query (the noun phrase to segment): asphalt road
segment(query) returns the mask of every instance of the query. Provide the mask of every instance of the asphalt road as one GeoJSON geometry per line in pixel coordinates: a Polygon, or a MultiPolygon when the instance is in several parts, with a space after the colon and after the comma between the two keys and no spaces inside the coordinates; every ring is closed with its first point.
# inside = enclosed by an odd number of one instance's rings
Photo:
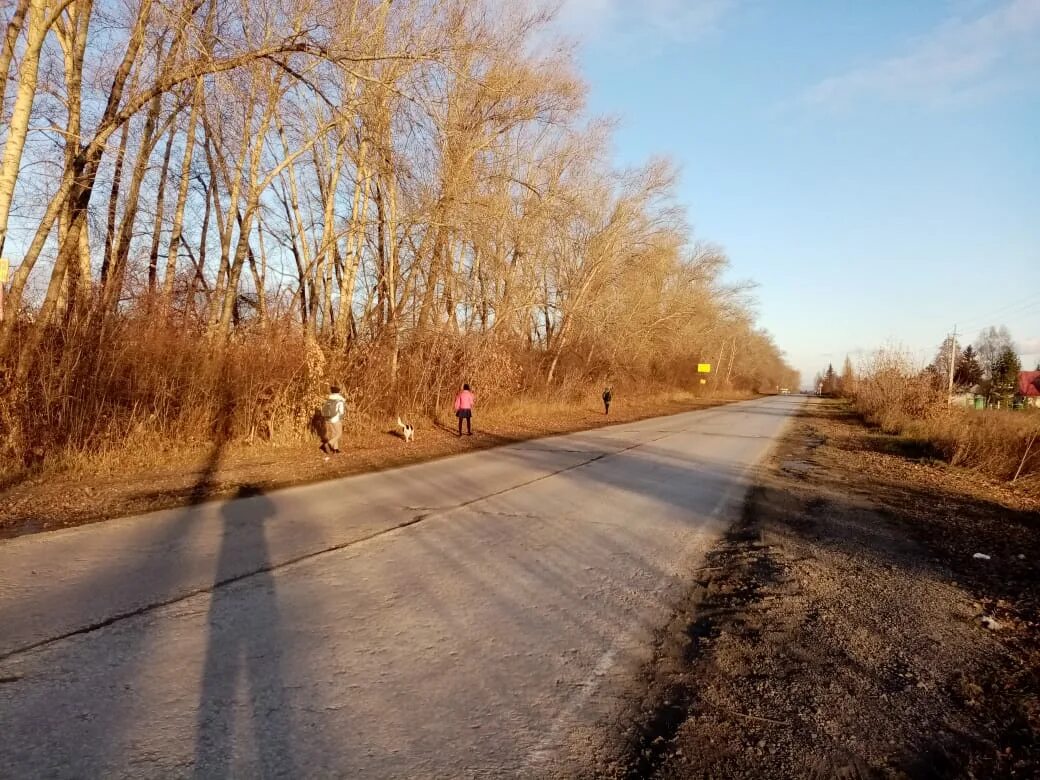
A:
{"type": "Polygon", "coordinates": [[[566,770],[619,705],[625,686],[648,655],[653,630],[664,623],[689,571],[738,512],[752,466],[761,459],[802,401],[796,397],[775,397],[498,448],[373,474],[0,542],[0,777],[397,777],[538,776],[566,770]]]}

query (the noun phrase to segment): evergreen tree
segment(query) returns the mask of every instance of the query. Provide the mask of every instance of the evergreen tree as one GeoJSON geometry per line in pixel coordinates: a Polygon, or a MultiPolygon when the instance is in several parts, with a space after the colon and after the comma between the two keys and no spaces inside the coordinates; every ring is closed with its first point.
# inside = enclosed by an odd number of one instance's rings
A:
{"type": "Polygon", "coordinates": [[[855,375],[850,358],[846,356],[840,378],[840,385],[841,393],[846,396],[851,396],[855,391],[855,375]]]}
{"type": "Polygon", "coordinates": [[[1007,402],[1013,397],[1018,387],[1018,381],[1021,370],[1021,363],[1016,353],[1009,345],[1001,350],[993,366],[991,378],[991,395],[995,399],[1007,402]]]}
{"type": "Polygon", "coordinates": [[[832,396],[837,394],[839,390],[838,378],[833,368],[832,364],[829,364],[823,379],[823,395],[828,396],[832,396]]]}
{"type": "Polygon", "coordinates": [[[960,389],[968,389],[980,383],[983,377],[983,371],[973,347],[969,344],[960,355],[956,365],[954,381],[956,387],[960,389]]]}

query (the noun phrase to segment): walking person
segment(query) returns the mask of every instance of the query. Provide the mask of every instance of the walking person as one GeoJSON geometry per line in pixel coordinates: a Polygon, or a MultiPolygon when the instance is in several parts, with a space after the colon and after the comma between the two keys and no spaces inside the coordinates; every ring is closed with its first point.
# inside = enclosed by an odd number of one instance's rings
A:
{"type": "Polygon", "coordinates": [[[342,419],[345,412],[345,405],[346,401],[339,386],[333,385],[330,389],[330,394],[324,402],[321,411],[324,422],[321,449],[324,453],[340,454],[340,441],[342,434],[342,419]]]}
{"type": "Polygon", "coordinates": [[[609,410],[612,399],[612,391],[610,387],[604,389],[602,394],[602,398],[604,405],[605,415],[609,415],[609,410]]]}
{"type": "Polygon", "coordinates": [[[462,388],[455,397],[454,404],[455,413],[458,419],[458,436],[462,436],[463,419],[466,423],[467,435],[472,435],[471,424],[472,410],[475,397],[468,384],[464,384],[462,388]]]}

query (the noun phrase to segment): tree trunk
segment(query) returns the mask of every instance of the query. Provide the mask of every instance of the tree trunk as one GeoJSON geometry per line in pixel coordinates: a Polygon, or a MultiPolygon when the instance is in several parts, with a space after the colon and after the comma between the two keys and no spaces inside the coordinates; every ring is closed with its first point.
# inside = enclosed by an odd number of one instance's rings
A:
{"type": "MultiPolygon", "coordinates": [[[[77,157],[79,150],[78,140],[81,133],[81,92],[83,67],[92,3],[87,0],[72,5],[67,25],[64,19],[59,19],[54,27],[62,49],[66,83],[67,105],[67,115],[65,137],[65,170],[72,170],[75,178],[81,177],[83,164],[77,157]]],[[[90,283],[90,265],[89,242],[86,221],[81,221],[78,235],[75,242],[78,260],[69,262],[57,307],[59,311],[64,309],[66,322],[70,321],[83,310],[85,301],[84,290],[90,283]]],[[[62,216],[59,231],[59,247],[69,239],[69,232],[75,217],[71,208],[66,208],[62,216]]]]}
{"type": "Polygon", "coordinates": [[[346,343],[348,336],[348,324],[352,321],[353,311],[352,306],[357,274],[359,268],[368,196],[368,178],[364,163],[368,145],[363,140],[359,149],[357,175],[352,202],[352,207],[346,242],[344,261],[345,266],[340,276],[339,305],[336,334],[337,340],[340,344],[346,343]]]}
{"type": "Polygon", "coordinates": [[[205,269],[209,228],[212,204],[213,190],[215,186],[215,177],[211,174],[209,181],[205,183],[205,195],[203,219],[200,231],[199,256],[195,273],[190,284],[186,304],[186,311],[195,312],[199,281],[205,286],[205,269]]]}
{"type": "Polygon", "coordinates": [[[114,253],[107,278],[102,282],[101,303],[101,311],[110,315],[116,311],[122,291],[125,278],[126,265],[129,255],[137,213],[141,188],[152,152],[159,136],[156,127],[161,104],[160,98],[156,97],[150,107],[146,120],[128,191],[119,232],[114,245],[114,253]]]}
{"type": "Polygon", "coordinates": [[[129,123],[124,125],[114,163],[112,184],[110,190],[108,207],[107,211],[106,238],[100,276],[100,280],[102,287],[106,284],[110,271],[111,264],[114,257],[116,237],[116,225],[119,197],[122,181],[123,168],[129,133],[129,123]]]}
{"type": "MultiPolygon", "coordinates": [[[[191,167],[199,109],[203,87],[201,79],[196,83],[193,101],[185,137],[185,148],[182,160],[179,185],[168,251],[162,291],[162,298],[168,303],[172,297],[183,228],[184,215],[191,175],[191,167]]],[[[207,199],[206,210],[208,218],[209,204],[207,199]]]]}
{"type": "Polygon", "coordinates": [[[11,205],[20,167],[20,163],[28,130],[31,111],[37,89],[40,53],[47,31],[47,0],[30,0],[26,48],[18,69],[18,86],[12,112],[8,124],[7,136],[0,166],[0,254],[4,248],[11,205]]]}
{"type": "Polygon", "coordinates": [[[157,291],[158,283],[158,259],[164,214],[165,198],[165,191],[173,143],[176,133],[176,126],[174,122],[170,129],[163,156],[157,192],[157,202],[154,220],[152,241],[149,253],[148,276],[148,289],[150,296],[154,296],[157,291]]]}
{"type": "Polygon", "coordinates": [[[258,220],[257,225],[257,231],[258,243],[260,254],[260,268],[258,273],[254,270],[257,292],[257,298],[258,318],[260,322],[266,321],[267,317],[266,283],[268,263],[265,242],[264,242],[262,226],[258,220]]]}
{"type": "Polygon", "coordinates": [[[29,0],[18,0],[11,18],[7,26],[0,54],[0,106],[4,105],[4,99],[6,95],[6,86],[16,43],[24,24],[25,17],[29,7],[29,0]]]}
{"type": "Polygon", "coordinates": [[[220,337],[227,337],[230,333],[232,322],[232,316],[236,313],[239,283],[242,271],[249,252],[249,234],[251,229],[254,211],[251,209],[243,216],[234,257],[229,269],[222,304],[219,310],[219,317],[217,321],[216,334],[220,337]]]}

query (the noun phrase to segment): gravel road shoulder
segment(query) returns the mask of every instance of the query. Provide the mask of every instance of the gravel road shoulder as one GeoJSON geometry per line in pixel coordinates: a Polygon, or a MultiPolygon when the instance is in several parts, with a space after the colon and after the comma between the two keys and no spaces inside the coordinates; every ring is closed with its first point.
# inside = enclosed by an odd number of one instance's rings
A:
{"type": "Polygon", "coordinates": [[[1040,768],[1040,502],[940,464],[908,459],[886,438],[867,430],[839,402],[812,402],[786,435],[749,496],[742,519],[710,554],[674,619],[658,636],[653,661],[644,669],[643,693],[616,731],[613,750],[602,750],[592,776],[685,778],[896,777],[1038,777],[1040,768]]]}

